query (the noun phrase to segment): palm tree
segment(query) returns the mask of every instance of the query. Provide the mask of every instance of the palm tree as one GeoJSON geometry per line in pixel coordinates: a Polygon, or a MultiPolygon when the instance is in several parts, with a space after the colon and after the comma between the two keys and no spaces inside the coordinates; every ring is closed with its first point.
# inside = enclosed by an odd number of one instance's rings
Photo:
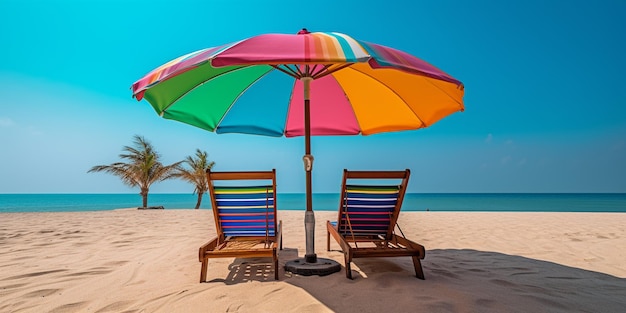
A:
{"type": "Polygon", "coordinates": [[[199,209],[203,196],[208,190],[206,170],[211,169],[215,164],[215,162],[209,162],[207,152],[196,149],[196,153],[194,157],[188,156],[181,162],[189,165],[189,169],[181,166],[177,170],[176,177],[180,178],[195,185],[194,193],[197,193],[198,197],[195,209],[199,209]]]}
{"type": "Polygon", "coordinates": [[[131,187],[139,187],[142,198],[143,207],[146,208],[148,201],[148,194],[150,186],[155,182],[162,181],[175,177],[176,171],[182,162],[177,162],[170,165],[163,165],[160,161],[160,156],[149,142],[143,136],[134,135],[134,146],[124,146],[123,149],[126,153],[119,154],[119,158],[130,161],[128,163],[118,162],[108,165],[98,165],[91,168],[88,172],[106,172],[118,176],[122,179],[123,183],[131,187]]]}

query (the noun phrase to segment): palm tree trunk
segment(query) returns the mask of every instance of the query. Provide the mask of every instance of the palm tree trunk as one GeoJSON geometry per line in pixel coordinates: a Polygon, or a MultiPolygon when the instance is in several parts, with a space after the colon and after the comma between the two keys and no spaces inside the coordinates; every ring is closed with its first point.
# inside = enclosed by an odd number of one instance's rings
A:
{"type": "Polygon", "coordinates": [[[142,197],[142,203],[144,208],[147,208],[148,200],[148,189],[146,189],[142,188],[140,194],[142,197]]]}
{"type": "Polygon", "coordinates": [[[198,199],[196,204],[195,209],[199,209],[200,206],[202,201],[203,195],[203,193],[198,193],[198,199]]]}

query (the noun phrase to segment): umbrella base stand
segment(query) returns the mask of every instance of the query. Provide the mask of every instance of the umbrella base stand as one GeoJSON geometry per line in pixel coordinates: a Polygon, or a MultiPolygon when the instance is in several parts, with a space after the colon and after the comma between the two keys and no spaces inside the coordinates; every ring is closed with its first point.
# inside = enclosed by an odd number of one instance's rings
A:
{"type": "Polygon", "coordinates": [[[325,276],[337,272],[341,271],[341,265],[337,262],[331,259],[319,258],[314,257],[315,262],[307,262],[312,258],[308,257],[293,260],[286,262],[285,266],[285,270],[294,274],[305,276],[313,276],[311,275],[325,276]]]}
{"type": "Polygon", "coordinates": [[[314,275],[325,276],[337,272],[341,270],[341,265],[334,260],[322,258],[318,258],[314,251],[314,235],[315,223],[314,212],[308,209],[305,213],[306,250],[305,257],[286,262],[284,269],[290,273],[306,276],[310,276],[314,275]]]}

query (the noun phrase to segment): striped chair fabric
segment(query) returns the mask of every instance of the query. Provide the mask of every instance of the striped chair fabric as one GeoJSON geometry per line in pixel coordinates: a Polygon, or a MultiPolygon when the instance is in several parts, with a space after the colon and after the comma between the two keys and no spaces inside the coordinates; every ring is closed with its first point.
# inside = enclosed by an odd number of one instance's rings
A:
{"type": "Polygon", "coordinates": [[[221,223],[221,227],[225,236],[275,236],[275,224],[274,191],[271,185],[266,186],[257,186],[241,187],[235,186],[221,187],[215,186],[214,191],[217,208],[221,223]]]}
{"type": "Polygon", "coordinates": [[[390,225],[390,218],[398,202],[400,186],[381,186],[359,185],[346,185],[345,196],[342,200],[342,217],[338,229],[339,233],[343,235],[387,235],[390,225]]]}

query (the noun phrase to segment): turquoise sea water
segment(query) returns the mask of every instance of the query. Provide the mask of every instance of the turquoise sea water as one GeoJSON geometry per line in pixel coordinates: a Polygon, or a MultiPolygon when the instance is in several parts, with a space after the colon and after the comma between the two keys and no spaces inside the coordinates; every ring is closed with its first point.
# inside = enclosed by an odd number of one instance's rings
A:
{"type": "MultiPolygon", "coordinates": [[[[576,194],[572,193],[560,194],[537,194],[517,193],[505,194],[501,193],[493,194],[406,194],[402,211],[495,211],[504,212],[509,211],[532,212],[622,212],[626,213],[626,194],[576,194]]],[[[122,208],[134,208],[141,205],[141,197],[137,194],[0,194],[0,213],[11,212],[53,212],[110,210],[122,208]]],[[[167,209],[190,209],[195,207],[197,197],[192,194],[150,194],[148,204],[152,206],[163,206],[167,209]]],[[[305,210],[305,194],[278,194],[278,210],[305,210]]],[[[323,211],[334,211],[338,209],[339,201],[339,194],[323,194],[314,194],[313,201],[314,210],[323,211]]],[[[201,209],[211,209],[209,196],[205,194],[201,209]]]]}

